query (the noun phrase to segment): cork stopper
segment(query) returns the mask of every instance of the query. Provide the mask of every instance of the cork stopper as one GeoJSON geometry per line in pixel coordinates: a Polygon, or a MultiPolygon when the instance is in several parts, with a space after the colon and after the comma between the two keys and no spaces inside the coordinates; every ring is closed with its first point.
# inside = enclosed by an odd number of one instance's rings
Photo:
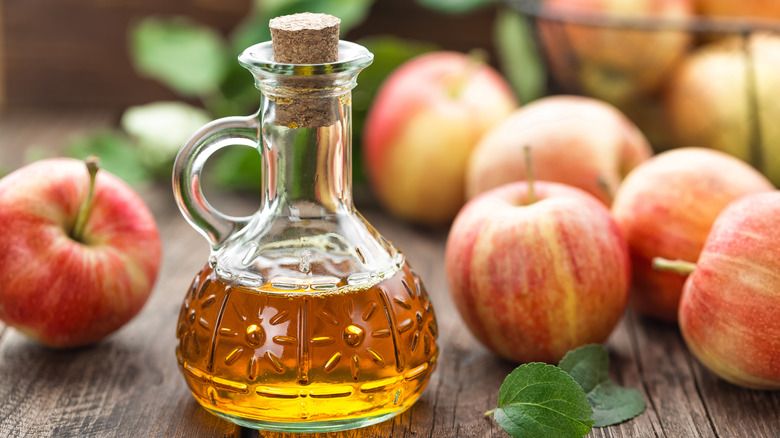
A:
{"type": "Polygon", "coordinates": [[[312,13],[308,12],[278,17],[270,20],[270,28],[273,47],[274,61],[282,63],[301,64],[309,64],[330,63],[338,61],[338,48],[340,19],[327,14],[312,13]]]}
{"type": "MultiPolygon", "coordinates": [[[[269,23],[272,41],[273,57],[275,62],[294,64],[312,64],[333,63],[338,61],[339,33],[340,20],[332,15],[313,13],[300,13],[271,19],[269,23]]],[[[277,99],[275,124],[294,128],[303,127],[312,128],[331,125],[338,120],[338,110],[333,105],[332,99],[306,97],[302,96],[285,100],[277,99]]],[[[284,79],[291,88],[306,89],[315,89],[325,86],[327,81],[313,77],[308,78],[284,79]]]]}

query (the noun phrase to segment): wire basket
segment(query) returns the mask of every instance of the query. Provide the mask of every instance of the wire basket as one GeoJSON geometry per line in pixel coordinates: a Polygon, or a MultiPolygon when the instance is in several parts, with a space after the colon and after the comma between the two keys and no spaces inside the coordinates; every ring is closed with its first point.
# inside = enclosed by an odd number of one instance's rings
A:
{"type": "Polygon", "coordinates": [[[780,21],[700,17],[687,14],[662,18],[646,17],[609,16],[580,9],[552,8],[544,1],[508,0],[509,6],[530,20],[536,48],[547,72],[547,94],[575,94],[593,97],[615,105],[637,124],[657,150],[686,146],[702,146],[722,150],[746,161],[769,176],[777,186],[780,182],[780,21]]]}

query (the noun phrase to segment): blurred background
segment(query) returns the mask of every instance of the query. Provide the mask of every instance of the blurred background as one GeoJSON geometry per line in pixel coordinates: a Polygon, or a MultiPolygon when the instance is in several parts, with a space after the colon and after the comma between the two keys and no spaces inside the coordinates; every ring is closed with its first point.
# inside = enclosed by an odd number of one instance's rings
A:
{"type": "MultiPolygon", "coordinates": [[[[495,68],[509,84],[522,106],[546,96],[563,93],[587,95],[614,106],[638,126],[657,152],[679,146],[703,146],[723,150],[752,164],[776,183],[780,180],[780,83],[780,2],[713,0],[163,0],[0,0],[0,142],[32,142],[4,146],[0,172],[53,153],[79,157],[98,153],[106,168],[133,184],[169,180],[172,159],[182,142],[197,128],[216,117],[254,113],[260,100],[249,73],[239,66],[235,58],[245,47],[269,39],[267,24],[271,17],[305,11],[330,13],[342,18],[342,38],[365,44],[375,55],[375,63],[360,75],[353,97],[354,134],[354,179],[358,188],[370,181],[362,156],[363,123],[383,80],[400,64],[424,52],[449,50],[467,53],[495,68]],[[57,139],[47,137],[41,127],[57,123],[74,126],[73,132],[60,129],[57,139]]],[[[213,163],[215,184],[226,188],[251,189],[258,186],[258,154],[241,150],[220,154],[213,163]]]]}
{"type": "MultiPolygon", "coordinates": [[[[129,37],[135,28],[151,17],[166,18],[177,16],[188,19],[193,24],[211,29],[228,43],[240,25],[266,25],[260,18],[253,20],[253,13],[265,18],[286,10],[334,9],[330,4],[353,11],[342,38],[356,40],[375,35],[390,35],[415,41],[436,43],[439,47],[463,51],[479,47],[492,51],[492,25],[496,9],[485,8],[462,15],[446,15],[426,7],[414,0],[395,0],[323,2],[319,1],[299,2],[235,0],[2,0],[0,4],[0,60],[0,103],[6,108],[37,106],[66,108],[87,106],[119,111],[130,105],[136,105],[164,99],[176,99],[180,97],[163,83],[140,75],[133,62],[129,37]]],[[[225,47],[233,64],[239,47],[225,47]]],[[[251,82],[250,74],[245,72],[245,81],[251,82]]]]}
{"type": "MultiPolygon", "coordinates": [[[[238,65],[236,57],[247,46],[270,39],[267,28],[270,17],[305,11],[332,13],[342,19],[342,38],[366,44],[377,56],[375,64],[360,77],[360,88],[355,90],[354,121],[357,136],[372,97],[384,77],[400,63],[422,52],[443,49],[465,52],[479,47],[488,54],[489,62],[496,63],[492,32],[496,11],[489,0],[450,7],[447,2],[407,0],[304,1],[288,0],[64,0],[1,0],[0,5],[0,112],[5,115],[0,124],[6,143],[16,138],[33,139],[32,144],[13,145],[14,156],[0,162],[0,171],[56,153],[80,157],[94,152],[102,158],[103,166],[133,184],[169,177],[171,159],[182,142],[200,125],[217,117],[254,113],[260,98],[250,74],[238,65]],[[59,122],[43,116],[53,113],[74,119],[75,125],[100,125],[100,130],[78,129],[66,138],[49,139],[44,132],[22,135],[36,117],[39,127],[59,122]],[[87,121],[76,113],[90,113],[87,121]]],[[[217,157],[215,184],[231,188],[253,188],[259,179],[257,158],[249,151],[232,151],[217,157]]],[[[364,179],[360,158],[355,163],[358,186],[364,179]]],[[[356,155],[361,154],[356,140],[356,155]]]]}

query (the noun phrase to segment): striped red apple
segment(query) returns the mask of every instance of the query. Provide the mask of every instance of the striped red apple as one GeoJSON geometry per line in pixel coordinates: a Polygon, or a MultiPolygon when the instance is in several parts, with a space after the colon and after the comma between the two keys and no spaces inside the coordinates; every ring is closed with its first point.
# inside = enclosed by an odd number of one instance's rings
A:
{"type": "Polygon", "coordinates": [[[536,178],[575,186],[588,192],[609,206],[617,188],[625,176],[635,167],[652,155],[651,147],[641,131],[614,106],[595,99],[579,96],[558,95],[542,98],[517,110],[500,124],[488,132],[479,142],[472,153],[466,170],[466,195],[468,199],[490,189],[507,183],[526,179],[526,166],[523,150],[524,146],[530,146],[536,178]]]}
{"type": "Polygon", "coordinates": [[[587,343],[604,342],[620,319],[627,301],[630,271],[627,245],[606,207],[601,202],[582,190],[556,183],[538,182],[532,185],[523,181],[508,184],[483,193],[466,204],[455,219],[446,244],[446,271],[451,295],[465,323],[478,340],[498,355],[517,362],[543,361],[556,364],[567,351],[587,343]]]}
{"type": "Polygon", "coordinates": [[[613,216],[629,244],[632,264],[632,284],[631,305],[641,313],[672,322],[677,321],[679,301],[685,279],[673,273],[654,270],[652,264],[653,257],[673,259],[696,260],[716,218],[727,204],[741,196],[773,190],[772,184],[757,171],[745,163],[724,153],[704,148],[679,148],[659,154],[635,168],[622,183],[618,190],[612,206],[613,216]]]}
{"type": "Polygon", "coordinates": [[[739,386],[758,389],[780,389],[780,274],[780,228],[777,221],[780,216],[780,191],[745,196],[729,204],[718,217],[713,226],[695,266],[688,265],[693,271],[687,279],[680,304],[679,315],[680,330],[691,352],[709,369],[722,378],[739,386]]]}
{"type": "Polygon", "coordinates": [[[395,216],[414,222],[432,225],[450,223],[464,203],[464,183],[467,160],[474,147],[484,133],[500,122],[517,107],[517,101],[508,83],[489,65],[458,52],[433,52],[411,59],[395,70],[382,85],[372,105],[364,128],[363,147],[368,177],[373,192],[383,207],[395,216]]]}
{"type": "Polygon", "coordinates": [[[156,278],[161,258],[160,237],[153,217],[140,197],[125,183],[106,171],[97,172],[96,164],[92,163],[89,171],[84,162],[75,159],[56,158],[39,161],[23,167],[0,179],[0,318],[4,322],[47,346],[64,348],[92,344],[120,328],[140,310],[150,294],[156,278]]]}

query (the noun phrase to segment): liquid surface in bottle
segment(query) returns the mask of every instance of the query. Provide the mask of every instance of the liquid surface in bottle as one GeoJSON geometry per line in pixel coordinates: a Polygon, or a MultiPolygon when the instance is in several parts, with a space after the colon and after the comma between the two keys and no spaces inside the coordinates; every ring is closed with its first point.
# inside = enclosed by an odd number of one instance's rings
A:
{"type": "Polygon", "coordinates": [[[263,423],[328,422],[391,415],[411,406],[423,391],[434,368],[438,352],[436,344],[437,329],[432,305],[420,280],[404,262],[395,272],[363,286],[343,287],[331,292],[277,290],[269,284],[254,289],[221,282],[208,264],[196,277],[181,308],[177,330],[177,358],[193,395],[205,407],[216,413],[263,423]]]}

